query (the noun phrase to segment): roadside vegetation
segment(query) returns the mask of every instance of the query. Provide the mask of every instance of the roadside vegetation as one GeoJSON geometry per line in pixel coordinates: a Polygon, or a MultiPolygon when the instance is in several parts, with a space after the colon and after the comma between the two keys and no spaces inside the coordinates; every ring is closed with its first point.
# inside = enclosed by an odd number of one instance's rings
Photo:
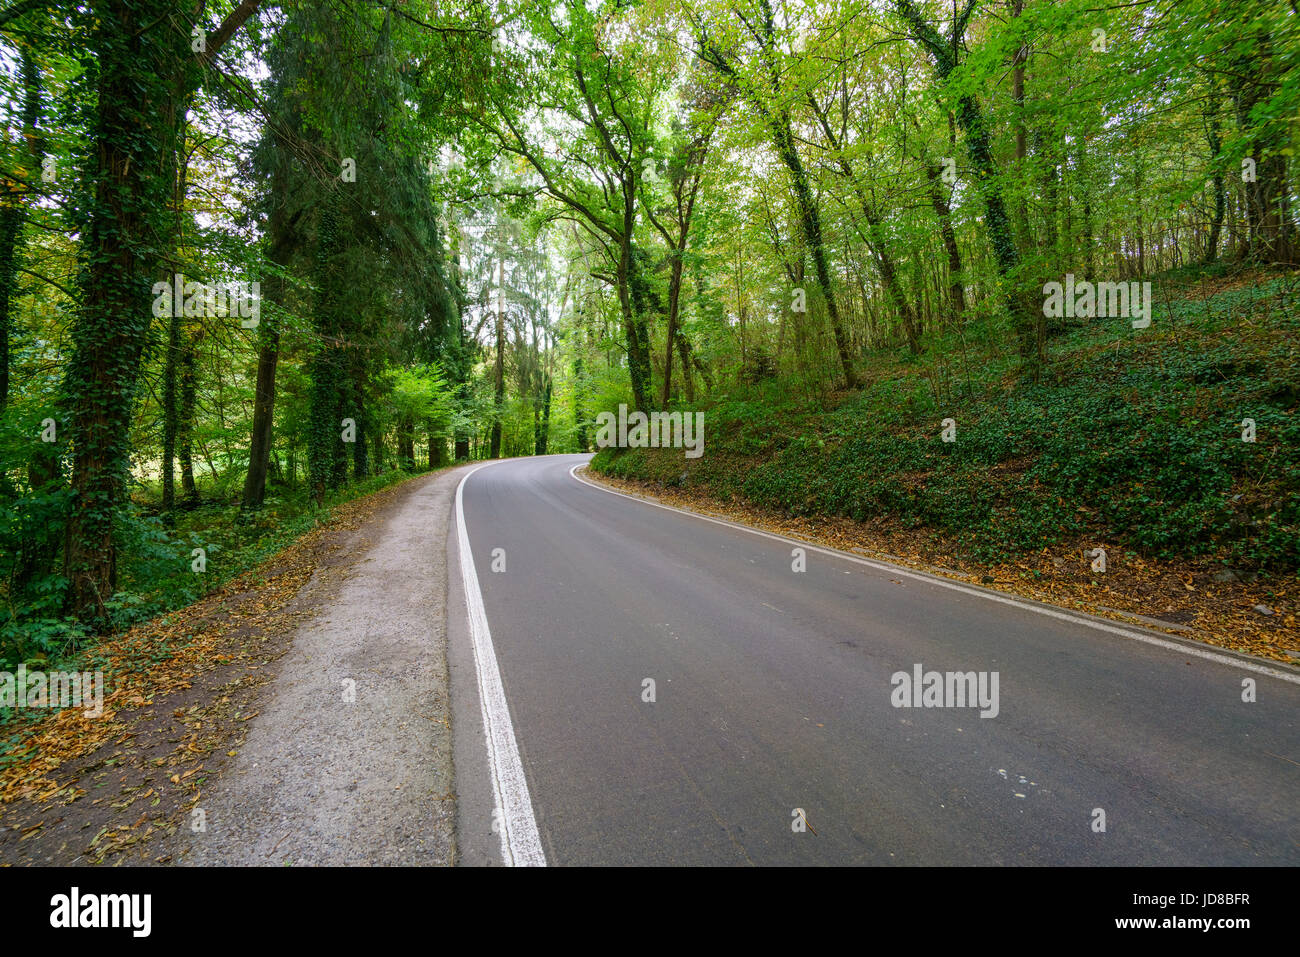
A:
{"type": "Polygon", "coordinates": [[[597,455],[592,468],[616,477],[699,487],[723,502],[733,499],[794,515],[837,515],[860,521],[886,516],[904,527],[925,527],[949,535],[962,559],[1002,563],[1064,540],[1108,543],[1152,559],[1211,558],[1228,568],[1251,573],[1296,574],[1300,548],[1300,276],[1204,275],[1198,270],[1156,277],[1163,294],[1154,326],[1135,337],[1122,321],[1076,320],[1053,331],[1050,364],[1037,384],[1016,378],[1014,357],[998,353],[995,341],[971,328],[915,358],[902,349],[879,355],[863,374],[868,383],[860,392],[834,394],[825,403],[800,400],[774,379],[716,397],[706,407],[705,456],[688,461],[679,449],[609,449],[597,455]],[[955,421],[954,442],[942,441],[945,418],[955,421]],[[1245,419],[1254,422],[1253,441],[1243,441],[1245,419]]]}

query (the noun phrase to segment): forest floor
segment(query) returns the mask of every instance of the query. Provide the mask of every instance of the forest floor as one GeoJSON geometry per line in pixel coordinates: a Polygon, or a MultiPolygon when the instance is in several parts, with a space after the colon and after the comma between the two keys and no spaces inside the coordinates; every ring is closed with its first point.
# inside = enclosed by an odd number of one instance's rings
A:
{"type": "Polygon", "coordinates": [[[1300,587],[1284,578],[1259,581],[1228,580],[1221,566],[1210,562],[1144,560],[1115,552],[1103,577],[1090,572],[1089,542],[1063,543],[1025,555],[1015,562],[980,564],[958,558],[953,540],[928,528],[908,528],[886,517],[862,522],[835,516],[792,516],[733,499],[725,504],[702,487],[614,477],[587,469],[583,475],[612,488],[705,515],[710,515],[791,538],[913,568],[968,583],[1126,623],[1139,625],[1237,652],[1300,666],[1300,587]]]}
{"type": "Polygon", "coordinates": [[[116,635],[98,649],[110,663],[103,715],[87,718],[79,708],[53,712],[23,730],[27,746],[0,771],[0,862],[6,865],[225,863],[261,864],[452,863],[454,856],[455,799],[453,790],[445,634],[446,571],[443,544],[459,469],[417,477],[338,507],[330,520],[260,566],[189,607],[116,635]]]}

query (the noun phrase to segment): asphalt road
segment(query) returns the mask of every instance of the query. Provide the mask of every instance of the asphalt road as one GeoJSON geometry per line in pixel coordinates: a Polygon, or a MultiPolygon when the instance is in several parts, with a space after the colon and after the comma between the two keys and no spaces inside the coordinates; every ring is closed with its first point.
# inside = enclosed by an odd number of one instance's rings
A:
{"type": "MultiPolygon", "coordinates": [[[[475,650],[459,563],[452,566],[451,666],[462,863],[528,862],[529,841],[549,865],[888,865],[1223,865],[1300,863],[1300,683],[1246,663],[1217,661],[1134,627],[1121,630],[1164,643],[1155,644],[1105,631],[1085,619],[991,598],[991,593],[807,548],[805,572],[792,571],[794,542],[763,536],[594,488],[569,474],[587,455],[507,460],[473,471],[462,485],[464,526],[491,637],[475,650]],[[927,671],[998,673],[998,708],[895,707],[894,673],[912,675],[917,664],[927,671]],[[496,693],[483,668],[500,674],[498,711],[482,707],[496,693]],[[510,784],[513,746],[527,787],[510,784]],[[1256,701],[1243,702],[1243,679],[1254,680],[1256,701]],[[494,812],[513,789],[515,807],[494,812]],[[654,702],[646,701],[645,678],[654,680],[654,702]]],[[[460,555],[455,524],[448,554],[460,555]]]]}

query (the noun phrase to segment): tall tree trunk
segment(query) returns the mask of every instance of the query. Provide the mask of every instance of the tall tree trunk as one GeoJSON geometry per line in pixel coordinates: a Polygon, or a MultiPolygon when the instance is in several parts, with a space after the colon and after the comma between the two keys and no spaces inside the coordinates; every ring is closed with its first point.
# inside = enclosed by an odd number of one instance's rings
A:
{"type": "MultiPolygon", "coordinates": [[[[979,178],[979,186],[986,210],[986,221],[1000,276],[1009,283],[1020,283],[1017,274],[1021,261],[1019,251],[1012,236],[983,115],[974,96],[967,94],[959,102],[958,119],[966,134],[968,151],[979,178]]],[[[1033,377],[1037,378],[1043,357],[1039,351],[1040,336],[1039,328],[1042,324],[1041,310],[1033,310],[1022,291],[1009,290],[1006,296],[1006,307],[1018,334],[1021,356],[1029,364],[1033,377]]]]}
{"type": "Polygon", "coordinates": [[[1092,199],[1093,191],[1091,187],[1086,138],[1082,133],[1076,139],[1076,180],[1083,195],[1082,212],[1082,241],[1086,252],[1085,259],[1086,279],[1092,281],[1095,275],[1095,254],[1097,245],[1094,230],[1092,199]]]}
{"type": "Polygon", "coordinates": [[[580,348],[575,356],[573,366],[574,386],[574,420],[576,428],[577,446],[580,451],[585,452],[589,449],[585,408],[583,404],[583,362],[580,348]]]}
{"type": "Polygon", "coordinates": [[[1145,240],[1142,193],[1143,177],[1142,159],[1140,153],[1134,157],[1134,197],[1136,212],[1136,240],[1138,257],[1137,262],[1137,276],[1144,276],[1146,269],[1145,240]]]}
{"type": "Polygon", "coordinates": [[[273,430],[280,335],[280,318],[286,304],[287,290],[283,272],[299,239],[295,226],[299,215],[289,217],[287,210],[287,151],[282,150],[277,154],[285,159],[277,163],[271,186],[271,209],[268,221],[269,248],[267,257],[271,267],[261,284],[262,302],[259,308],[257,369],[248,471],[243,489],[242,508],[250,510],[260,509],[264,503],[273,430]]]}
{"type": "Polygon", "coordinates": [[[105,0],[96,4],[89,44],[97,68],[84,77],[94,88],[82,91],[94,106],[87,138],[91,145],[81,180],[89,194],[82,197],[75,225],[82,238],[79,277],[81,303],[72,327],[72,352],[65,369],[63,392],[69,411],[73,464],[72,501],[64,553],[70,612],[98,628],[108,620],[105,604],[117,589],[115,527],[120,506],[126,499],[131,422],[142,358],[151,320],[149,292],[162,238],[169,230],[169,167],[176,150],[176,83],[185,62],[193,63],[186,36],[170,24],[186,19],[174,0],[105,0]]]}
{"type": "Polygon", "coordinates": [[[352,450],[353,477],[359,480],[370,474],[370,467],[367,442],[369,421],[368,413],[365,404],[364,385],[361,380],[362,370],[360,362],[354,356],[354,379],[352,383],[352,416],[356,424],[356,432],[352,450]]]}
{"type": "Polygon", "coordinates": [[[795,149],[787,112],[777,111],[771,118],[770,125],[776,142],[778,154],[791,176],[805,241],[813,260],[816,275],[825,300],[841,368],[847,389],[858,389],[859,381],[853,369],[848,339],[840,315],[825,251],[819,212],[813,200],[804,169],[795,149]]]}
{"type": "MultiPolygon", "coordinates": [[[[453,368],[453,377],[456,385],[455,392],[459,411],[464,411],[470,396],[468,378],[468,347],[466,341],[464,323],[460,258],[460,230],[454,219],[448,225],[450,240],[450,261],[454,292],[454,303],[456,339],[453,368]]],[[[470,456],[470,444],[468,427],[458,415],[454,430],[453,460],[457,462],[467,461],[470,456]]]]}
{"type": "Polygon", "coordinates": [[[943,194],[939,167],[927,164],[926,168],[929,184],[929,198],[937,220],[948,260],[949,301],[953,317],[958,319],[966,313],[966,306],[962,273],[962,261],[951,219],[951,210],[948,200],[943,194]]]}
{"type": "Polygon", "coordinates": [[[1214,170],[1213,177],[1214,210],[1203,256],[1203,263],[1208,264],[1215,262],[1218,256],[1218,250],[1226,209],[1226,183],[1220,159],[1221,147],[1219,109],[1219,99],[1216,80],[1212,76],[1208,81],[1212,88],[1204,110],[1207,142],[1210,152],[1210,162],[1214,170]]]}
{"type": "Polygon", "coordinates": [[[180,406],[177,424],[177,441],[183,493],[182,506],[186,509],[196,508],[200,501],[193,473],[193,427],[195,415],[196,383],[196,337],[182,329],[182,350],[180,364],[180,406]]]}
{"type": "MultiPolygon", "coordinates": [[[[661,390],[661,408],[667,409],[669,404],[672,376],[672,358],[678,332],[678,325],[680,302],[680,296],[683,268],[681,249],[674,249],[672,253],[671,268],[669,283],[667,333],[665,341],[664,375],[661,390]]],[[[689,379],[689,369],[685,370],[689,379]]]]}
{"type": "Polygon", "coordinates": [[[882,282],[891,301],[901,320],[910,351],[914,355],[919,355],[921,351],[917,316],[898,278],[896,265],[889,251],[889,246],[883,231],[883,224],[874,207],[868,201],[864,190],[859,190],[863,211],[868,223],[870,240],[868,244],[875,258],[882,282]]]}
{"type": "Polygon", "coordinates": [[[624,219],[624,232],[620,245],[617,278],[618,294],[628,352],[629,375],[636,409],[648,413],[652,407],[651,393],[652,379],[645,314],[646,306],[643,281],[632,242],[632,233],[634,226],[634,214],[629,200],[624,219]]]}
{"type": "Polygon", "coordinates": [[[679,325],[674,331],[674,341],[680,359],[682,384],[685,398],[688,405],[692,405],[696,402],[694,383],[691,370],[692,363],[691,346],[679,325]]]}
{"type": "Polygon", "coordinates": [[[545,375],[545,387],[540,426],[535,436],[535,455],[546,455],[548,450],[549,424],[552,394],[552,383],[550,375],[545,375]]]}
{"type": "Polygon", "coordinates": [[[1272,51],[1273,41],[1272,34],[1261,26],[1255,30],[1247,49],[1235,62],[1235,75],[1242,79],[1233,86],[1233,98],[1238,127],[1248,138],[1255,177],[1243,183],[1247,224],[1247,258],[1257,263],[1294,262],[1297,254],[1294,226],[1290,214],[1290,190],[1287,183],[1286,166],[1289,125],[1279,117],[1267,115],[1257,118],[1253,116],[1256,106],[1275,92],[1279,83],[1277,63],[1272,51]]]}
{"type": "Polygon", "coordinates": [[[41,76],[30,46],[22,47],[20,70],[23,78],[24,94],[22,111],[23,137],[26,147],[29,183],[13,185],[3,198],[3,206],[0,210],[0,415],[4,412],[8,399],[10,370],[11,306],[17,296],[18,284],[17,280],[23,245],[23,226],[26,220],[29,197],[36,192],[33,184],[41,174],[44,155],[43,140],[38,131],[41,117],[41,76]]]}
{"type": "MultiPolygon", "coordinates": [[[[1038,380],[1044,357],[1042,351],[1044,318],[1041,309],[1034,309],[1018,275],[1021,257],[1013,236],[991,147],[989,133],[983,113],[974,94],[967,92],[958,99],[957,120],[966,136],[967,151],[977,175],[978,186],[985,209],[985,220],[999,273],[1007,288],[1004,303],[1017,335],[1020,354],[1032,378],[1038,380]]],[[[919,13],[912,0],[894,0],[899,13],[911,26],[913,35],[930,51],[937,79],[945,83],[957,65],[954,47],[959,45],[966,23],[964,17],[955,24],[952,42],[946,41],[919,13]]]]}
{"type": "Polygon", "coordinates": [[[495,459],[500,458],[502,430],[501,418],[505,392],[504,369],[505,320],[504,307],[504,257],[499,262],[498,307],[496,318],[495,337],[496,342],[494,376],[494,412],[490,443],[490,458],[495,459]]]}
{"type": "Polygon", "coordinates": [[[408,418],[404,418],[399,425],[399,454],[403,471],[415,471],[414,439],[414,423],[408,418]]]}
{"type": "MultiPolygon", "coordinates": [[[[769,0],[760,0],[761,24],[752,34],[762,50],[772,102],[765,102],[763,95],[747,90],[751,103],[762,117],[771,133],[778,156],[791,176],[800,222],[807,249],[811,253],[818,282],[824,297],[841,368],[847,388],[858,388],[859,381],[853,369],[848,336],[842,322],[825,252],[819,211],[813,200],[806,174],[796,150],[788,111],[781,106],[780,75],[776,66],[774,18],[769,0]]],[[[744,85],[737,71],[717,45],[705,35],[700,34],[701,55],[734,82],[744,85]]]]}
{"type": "MultiPolygon", "coordinates": [[[[1026,199],[1028,176],[1026,168],[1028,153],[1027,147],[1028,133],[1025,115],[1025,69],[1029,53],[1028,45],[1022,44],[1017,49],[1013,58],[1012,81],[1012,97],[1015,113],[1015,144],[1016,174],[1018,178],[1017,199],[1016,234],[1021,248],[1028,249],[1032,243],[1029,225],[1029,216],[1026,199]]],[[[1012,21],[1018,20],[1023,12],[1024,0],[1012,0],[1012,21]]]]}
{"type": "Polygon", "coordinates": [[[71,356],[65,367],[62,394],[69,415],[73,464],[72,497],[64,552],[70,613],[100,628],[107,621],[106,603],[117,588],[114,529],[121,505],[126,499],[131,419],[151,316],[149,292],[170,224],[166,215],[177,148],[177,112],[223,45],[257,9],[260,0],[241,0],[196,56],[188,32],[177,26],[190,23],[190,10],[175,0],[99,0],[92,4],[88,45],[95,68],[79,77],[81,101],[94,104],[87,137],[89,146],[79,180],[84,191],[74,206],[74,225],[81,238],[78,282],[81,302],[73,323],[71,356]]]}
{"type": "MultiPolygon", "coordinates": [[[[831,147],[836,153],[837,165],[857,197],[868,227],[864,237],[876,263],[885,290],[901,320],[910,351],[914,356],[921,352],[916,315],[898,277],[898,270],[885,235],[882,218],[843,153],[840,141],[836,136],[824,109],[810,92],[807,98],[831,147]]],[[[868,153],[867,164],[873,161],[868,153]]]]}
{"type": "Polygon", "coordinates": [[[431,471],[446,466],[447,445],[445,436],[437,433],[434,420],[429,420],[426,425],[429,438],[428,466],[431,471]]]}
{"type": "MultiPolygon", "coordinates": [[[[182,346],[182,339],[185,335],[183,309],[176,296],[172,301],[169,311],[167,346],[164,359],[162,408],[163,414],[162,487],[162,504],[165,522],[170,526],[174,524],[175,494],[175,458],[179,419],[177,383],[177,372],[182,346]]],[[[172,201],[175,227],[168,245],[170,254],[164,259],[168,269],[162,280],[173,284],[173,274],[181,272],[179,251],[184,241],[185,211],[184,207],[187,177],[187,164],[179,159],[175,161],[175,188],[172,201]]],[[[177,141],[181,148],[179,154],[183,157],[187,127],[185,107],[177,110],[177,141]]]]}
{"type": "Polygon", "coordinates": [[[1058,272],[1059,262],[1059,231],[1058,226],[1059,182],[1056,158],[1056,142],[1040,128],[1035,131],[1035,152],[1041,164],[1044,213],[1041,247],[1052,273],[1058,272]]]}
{"type": "MultiPolygon", "coordinates": [[[[683,168],[672,179],[672,193],[676,206],[675,233],[671,233],[648,209],[648,215],[659,230],[670,250],[669,303],[664,358],[664,380],[661,392],[661,408],[668,408],[671,394],[674,349],[678,347],[677,339],[682,338],[680,327],[680,308],[685,259],[696,200],[701,182],[704,162],[712,135],[712,128],[695,137],[683,155],[683,168]]],[[[682,368],[688,400],[693,402],[689,364],[683,357],[682,368]]]]}
{"type": "Polygon", "coordinates": [[[168,526],[174,523],[175,495],[175,469],[176,441],[179,419],[177,376],[181,346],[182,324],[182,311],[173,301],[168,322],[168,333],[163,375],[162,411],[163,417],[163,435],[161,469],[162,491],[162,506],[168,526]]]}
{"type": "Polygon", "coordinates": [[[314,498],[320,503],[327,488],[337,488],[346,477],[346,455],[342,440],[343,390],[346,377],[345,358],[340,342],[342,334],[341,305],[342,285],[337,258],[343,246],[339,218],[340,197],[335,191],[325,200],[318,225],[314,268],[317,290],[313,307],[313,322],[319,341],[309,363],[310,390],[308,464],[314,498]]]}

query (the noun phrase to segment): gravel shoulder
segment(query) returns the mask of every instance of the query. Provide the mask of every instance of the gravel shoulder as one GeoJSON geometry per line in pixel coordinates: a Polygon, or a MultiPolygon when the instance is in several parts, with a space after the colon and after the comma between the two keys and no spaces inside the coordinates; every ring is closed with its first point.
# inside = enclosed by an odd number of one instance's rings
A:
{"type": "Polygon", "coordinates": [[[335,590],[297,630],[236,758],[191,811],[191,825],[175,833],[174,861],[194,865],[451,865],[455,859],[455,800],[447,683],[445,542],[455,488],[463,469],[452,469],[415,484],[399,501],[359,528],[345,547],[355,558],[331,573],[342,576],[335,590]],[[194,830],[195,810],[201,810],[202,830],[194,830]]]}
{"type": "Polygon", "coordinates": [[[0,866],[73,865],[451,863],[457,859],[446,659],[446,541],[455,488],[463,467],[410,479],[335,507],[330,518],[258,567],[245,572],[194,604],[106,639],[96,647],[111,671],[102,716],[87,716],[78,708],[54,711],[23,730],[21,744],[0,763],[0,866]]]}

